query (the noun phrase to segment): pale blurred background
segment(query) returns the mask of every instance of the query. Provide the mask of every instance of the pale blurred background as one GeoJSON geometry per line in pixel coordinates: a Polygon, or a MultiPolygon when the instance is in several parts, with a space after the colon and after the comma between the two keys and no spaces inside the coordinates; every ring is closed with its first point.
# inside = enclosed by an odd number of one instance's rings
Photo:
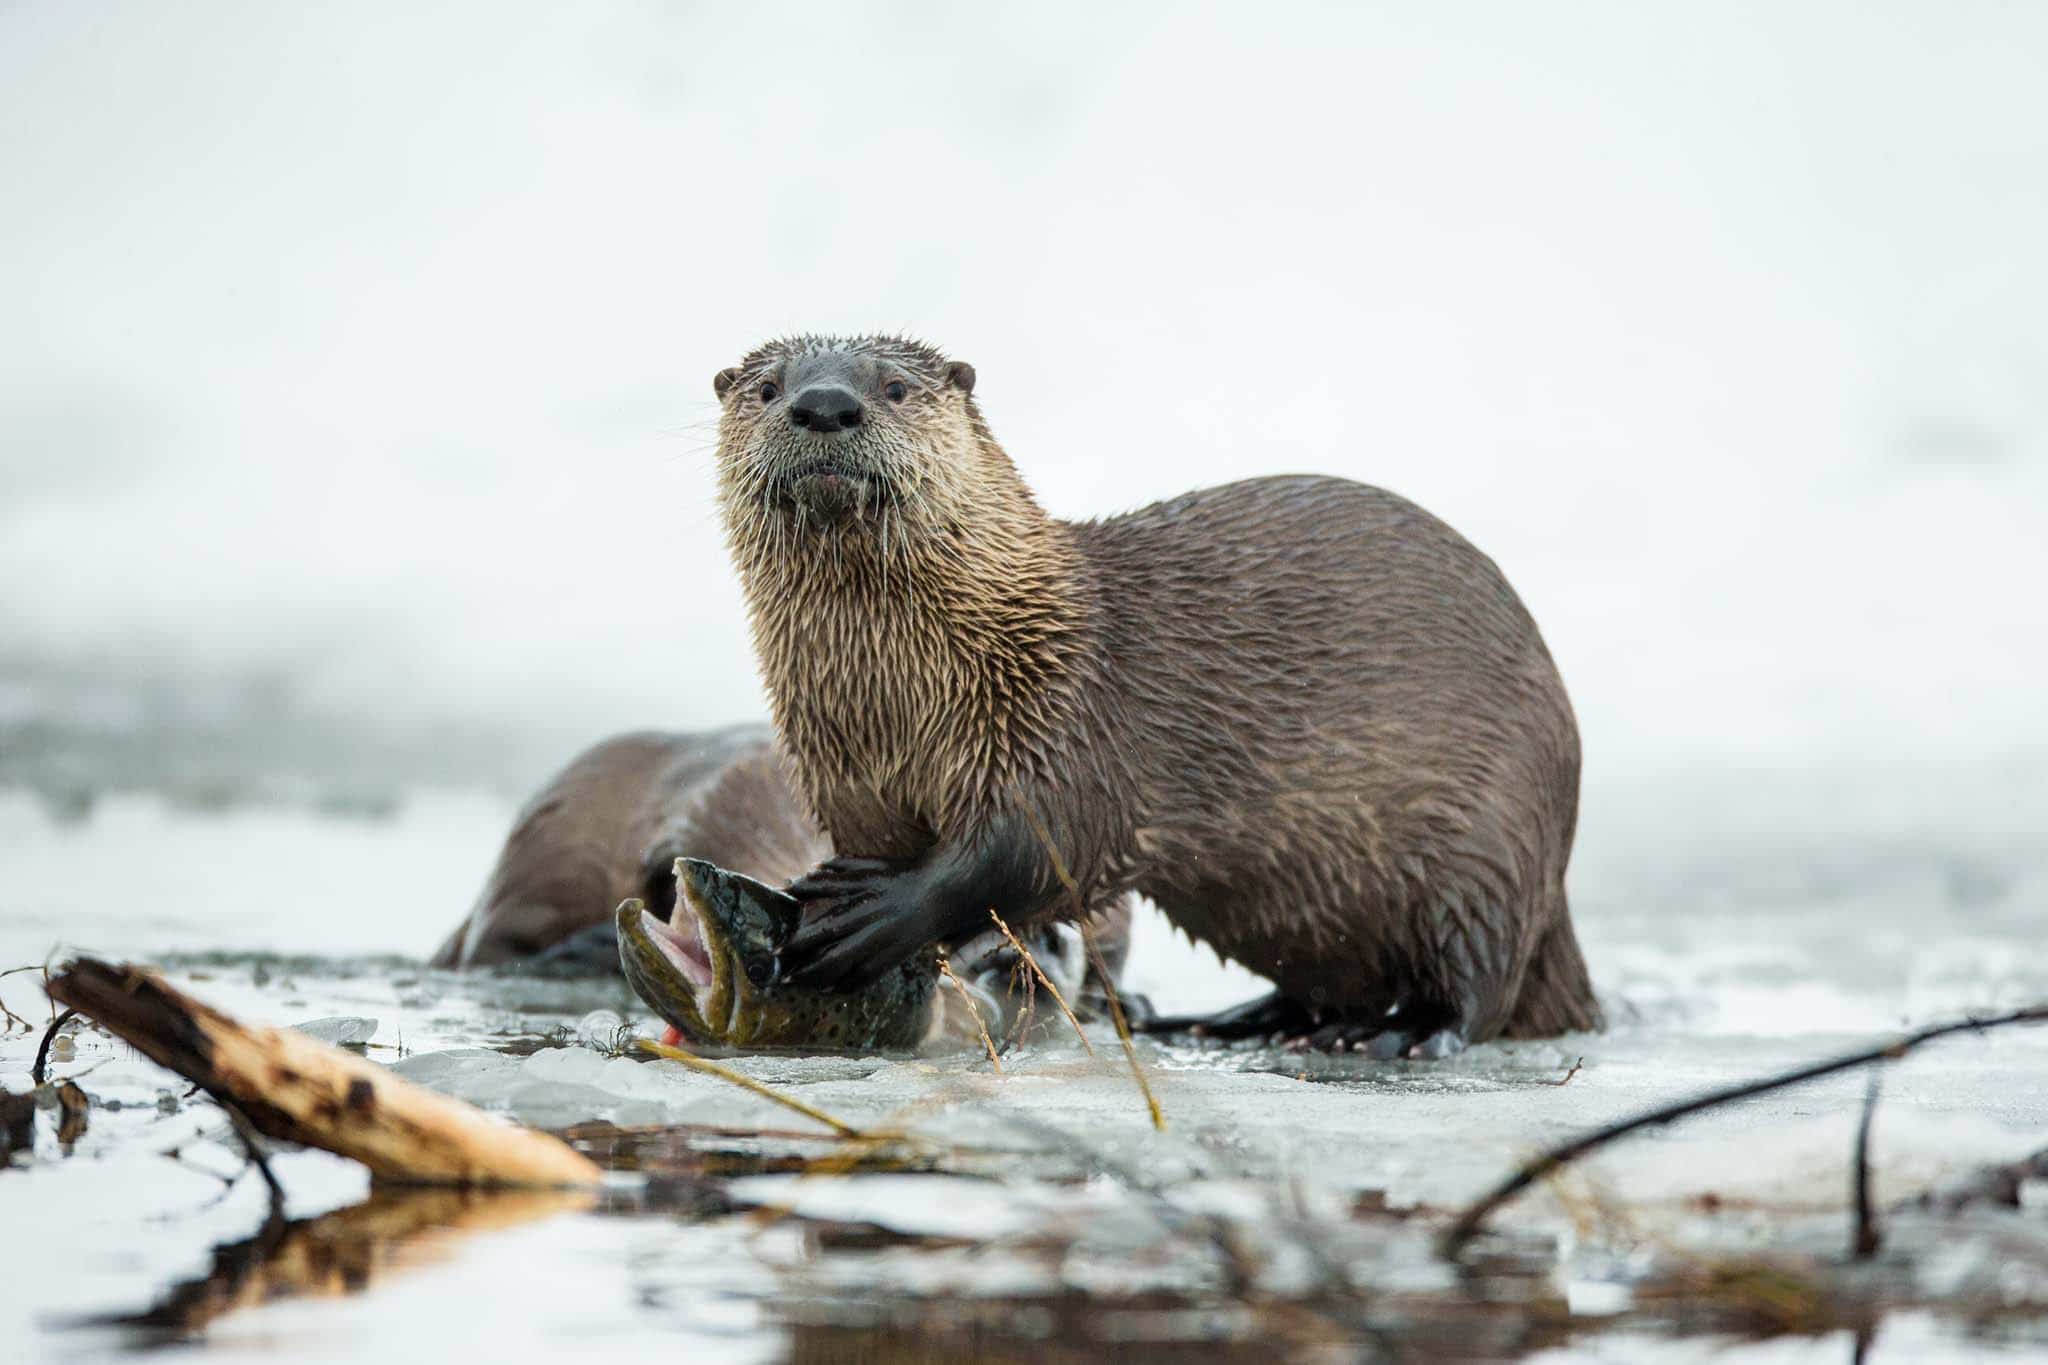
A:
{"type": "Polygon", "coordinates": [[[9,4],[0,22],[0,780],[76,816],[107,788],[298,789],[354,809],[426,787],[516,794],[586,741],[625,726],[706,726],[763,713],[740,605],[711,510],[712,373],[764,337],[791,330],[908,330],[974,362],[989,419],[1052,511],[1084,517],[1241,475],[1313,469],[1389,485],[1441,514],[1501,562],[1542,623],[1579,708],[1588,760],[1582,858],[1642,853],[1632,832],[1689,827],[1706,811],[1885,831],[2042,825],[2048,766],[2048,538],[2048,9],[2023,3],[1299,6],[506,4],[371,6],[9,4]]]}

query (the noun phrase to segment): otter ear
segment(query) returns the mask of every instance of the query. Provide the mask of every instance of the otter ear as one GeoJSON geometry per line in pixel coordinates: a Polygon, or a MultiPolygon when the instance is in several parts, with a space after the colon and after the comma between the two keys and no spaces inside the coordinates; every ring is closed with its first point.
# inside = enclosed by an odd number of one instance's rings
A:
{"type": "Polygon", "coordinates": [[[976,373],[972,366],[964,362],[954,361],[947,366],[946,377],[949,382],[961,389],[963,393],[971,394],[976,381],[976,373]]]}
{"type": "Polygon", "coordinates": [[[742,367],[734,366],[723,369],[716,374],[713,381],[715,395],[722,400],[744,373],[742,367]]]}

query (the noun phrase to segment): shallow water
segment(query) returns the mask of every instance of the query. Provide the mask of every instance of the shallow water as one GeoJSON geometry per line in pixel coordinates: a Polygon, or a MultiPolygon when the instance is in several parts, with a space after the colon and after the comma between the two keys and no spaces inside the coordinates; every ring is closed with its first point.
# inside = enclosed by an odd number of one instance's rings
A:
{"type": "MultiPolygon", "coordinates": [[[[998,1077],[982,1059],[755,1057],[737,1065],[854,1124],[912,1127],[926,1142],[829,1177],[799,1168],[840,1149],[796,1116],[714,1079],[617,1054],[622,1030],[656,1025],[619,984],[432,972],[417,964],[461,912],[509,819],[510,805],[488,794],[417,791],[385,810],[337,814],[306,805],[189,806],[146,793],[107,797],[82,814],[0,790],[0,966],[43,962],[58,948],[160,962],[178,984],[254,1022],[309,1024],[419,1081],[571,1137],[618,1173],[595,1202],[372,1199],[359,1169],[316,1152],[277,1160],[294,1225],[263,1234],[265,1194],[243,1163],[216,1110],[130,1051],[88,1031],[58,1050],[55,1069],[92,1097],[88,1131],[66,1149],[49,1115],[0,1188],[11,1234],[0,1240],[0,1333],[46,1359],[87,1359],[174,1337],[257,1359],[480,1353],[511,1360],[638,1346],[732,1358],[1093,1354],[1110,1346],[1347,1359],[1365,1342],[1416,1358],[1849,1360],[1862,1325],[1865,1360],[2048,1356],[2048,1199],[2029,1185],[2021,1209],[1897,1215],[1875,1263],[1846,1267],[1848,1159],[1865,1083],[1851,1074],[1635,1138],[1509,1208],[1462,1278],[1432,1253],[1441,1213],[1470,1199],[1536,1148],[1662,1101],[1844,1050],[1902,1025],[2048,999],[2043,775],[2023,767],[1931,775],[1709,773],[1590,792],[1573,890],[1581,932],[1613,1021],[1604,1036],[1485,1046],[1435,1064],[1140,1044],[1170,1126],[1155,1134],[1108,1034],[1014,1052],[998,1077]],[[1796,1267],[1764,1281],[1724,1270],[1762,1255],[1796,1267]],[[1874,1323],[1852,1304],[1909,1304],[1874,1323]],[[155,1325],[103,1321],[157,1308],[155,1325]]],[[[2048,1030],[2011,1030],[1943,1043],[1890,1069],[1874,1130],[1875,1175],[1887,1203],[2048,1145],[2048,1030]]],[[[1166,1009],[1201,1008],[1249,995],[1257,983],[1147,920],[1128,981],[1166,1009]]],[[[0,1088],[23,1091],[38,1032],[16,1026],[0,1044],[0,1088]]],[[[0,998],[32,1027],[49,1016],[32,971],[0,979],[0,998]]]]}

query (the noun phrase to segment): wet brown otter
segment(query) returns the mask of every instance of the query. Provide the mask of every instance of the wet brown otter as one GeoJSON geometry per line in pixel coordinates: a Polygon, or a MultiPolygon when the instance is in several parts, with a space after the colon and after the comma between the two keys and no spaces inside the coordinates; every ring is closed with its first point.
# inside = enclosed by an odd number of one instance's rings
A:
{"type": "Polygon", "coordinates": [[[778,884],[801,872],[829,851],[829,842],[808,815],[773,750],[772,735],[765,725],[755,724],[698,734],[639,732],[611,737],[580,754],[523,806],[471,912],[430,959],[440,967],[486,966],[550,955],[563,966],[618,971],[617,941],[611,936],[613,910],[625,898],[638,897],[665,915],[674,902],[673,863],[678,856],[699,857],[778,884]]]}
{"type": "MultiPolygon", "coordinates": [[[[456,968],[522,963],[561,973],[617,975],[622,967],[615,908],[635,900],[672,925],[661,936],[688,956],[702,958],[704,947],[689,918],[675,924],[677,858],[716,863],[722,880],[785,883],[829,853],[829,840],[808,814],[766,727],[755,723],[699,734],[639,732],[609,738],[580,754],[523,806],[471,911],[430,960],[434,966],[456,968]]],[[[993,928],[950,955],[955,974],[976,992],[987,1019],[1001,1035],[1024,1005],[1010,986],[1015,956],[993,928]]],[[[1103,987],[1089,968],[1076,935],[1049,924],[1027,933],[1041,965],[1093,1003],[1103,987]]],[[[1097,945],[1113,980],[1127,952],[1130,906],[1119,902],[1096,922],[1097,945]]],[[[975,1020],[963,1016],[958,996],[945,991],[927,1013],[935,1040],[971,1041],[975,1020]]],[[[790,1047],[801,1041],[785,1028],[777,1044],[790,1047]]],[[[696,1041],[738,1046],[724,1034],[696,1041]]]]}
{"type": "Polygon", "coordinates": [[[992,906],[1013,923],[1071,913],[1070,874],[1088,910],[1138,889],[1190,934],[1277,983],[1274,995],[1204,1022],[1217,1034],[1284,1033],[1385,1055],[1438,1056],[1492,1035],[1542,1035],[1601,1025],[1562,884],[1575,825],[1580,752],[1571,707],[1535,624],[1494,564],[1438,519],[1389,492],[1330,477],[1271,477],[1206,489],[1103,521],[1065,523],[1045,515],[981,417],[971,368],[910,340],[800,337],[767,344],[719,375],[721,504],[783,747],[839,855],[791,886],[809,910],[780,967],[791,980],[851,986],[874,978],[926,942],[962,940],[984,928],[992,906]]]}

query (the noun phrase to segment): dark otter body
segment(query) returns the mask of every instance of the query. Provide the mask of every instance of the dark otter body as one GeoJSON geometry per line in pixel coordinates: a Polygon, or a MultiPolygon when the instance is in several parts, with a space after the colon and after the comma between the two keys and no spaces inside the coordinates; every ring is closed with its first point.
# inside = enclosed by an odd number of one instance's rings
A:
{"type": "MultiPolygon", "coordinates": [[[[752,723],[704,733],[637,732],[606,739],[576,757],[523,806],[471,912],[431,958],[431,966],[456,968],[536,961],[562,972],[618,973],[621,969],[614,911],[626,899],[639,899],[665,919],[676,902],[674,864],[678,857],[696,858],[771,884],[785,883],[829,853],[829,839],[809,815],[766,726],[752,723]]],[[[957,972],[1004,1002],[1011,958],[1001,942],[985,942],[954,958],[957,972]]],[[[1112,977],[1120,970],[1128,947],[1129,905],[1117,904],[1097,922],[1098,943],[1112,977]]],[[[1049,963],[1072,954],[1065,942],[1043,934],[1032,945],[1049,963]]],[[[1084,984],[1092,995],[1101,987],[1090,974],[1084,984]]],[[[1081,964],[1074,962],[1068,976],[1081,979],[1081,964]]]]}
{"type": "Polygon", "coordinates": [[[979,416],[970,370],[912,342],[805,338],[766,346],[720,378],[722,501],[785,751],[840,856],[791,887],[812,909],[783,962],[794,978],[822,984],[870,981],[922,943],[971,936],[995,907],[1014,923],[1073,910],[1098,908],[1139,889],[1192,935],[1276,982],[1277,996],[1211,1022],[1223,1031],[1283,1031],[1427,1057],[1497,1034],[1541,1035],[1600,1023],[1562,888],[1576,813],[1579,744],[1565,691],[1533,622],[1493,563],[1437,519],[1390,493],[1335,478],[1267,478],[1201,491],[1101,522],[1065,524],[1044,515],[979,416]]]}
{"type": "MultiPolygon", "coordinates": [[[[560,951],[586,930],[609,936],[614,909],[624,898],[639,897],[665,914],[674,901],[673,864],[677,856],[700,857],[776,884],[811,866],[829,844],[806,812],[775,752],[768,727],[756,724],[697,734],[641,732],[609,738],[579,755],[524,805],[470,914],[430,960],[441,968],[492,965],[560,951]]],[[[599,970],[618,971],[616,943],[593,942],[586,957],[599,970]]]]}

